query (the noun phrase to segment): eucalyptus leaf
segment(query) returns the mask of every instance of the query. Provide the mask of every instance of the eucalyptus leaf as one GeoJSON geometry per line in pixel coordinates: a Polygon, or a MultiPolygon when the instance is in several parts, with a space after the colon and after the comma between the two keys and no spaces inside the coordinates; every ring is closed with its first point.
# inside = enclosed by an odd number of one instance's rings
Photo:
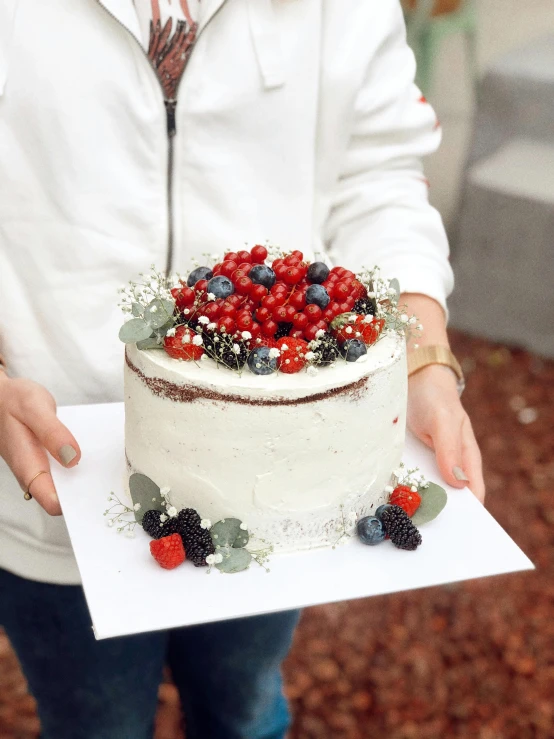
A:
{"type": "Polygon", "coordinates": [[[129,479],[129,487],[132,500],[134,505],[140,504],[140,509],[134,513],[137,522],[141,523],[144,513],[148,510],[155,510],[164,511],[162,504],[163,499],[160,493],[160,487],[144,474],[138,473],[133,473],[129,479]]]}
{"type": "Polygon", "coordinates": [[[136,317],[141,317],[143,312],[143,306],[138,303],[134,302],[131,307],[132,309],[132,315],[136,317]]]}
{"type": "Polygon", "coordinates": [[[164,337],[169,329],[175,327],[175,322],[172,316],[169,320],[160,327],[155,330],[156,336],[164,337]]]}
{"type": "Polygon", "coordinates": [[[396,299],[397,301],[400,295],[400,284],[397,278],[392,278],[390,281],[390,287],[394,289],[396,293],[396,299]]]}
{"type": "Polygon", "coordinates": [[[440,486],[430,481],[427,488],[423,488],[418,491],[421,496],[421,503],[411,520],[416,527],[429,522],[438,516],[445,506],[447,502],[447,495],[445,490],[440,486]]]}
{"type": "Polygon", "coordinates": [[[156,337],[151,337],[138,342],[136,343],[138,350],[155,349],[164,349],[163,343],[160,343],[156,337]]]}
{"type": "Polygon", "coordinates": [[[165,324],[172,315],[175,305],[174,301],[165,299],[155,298],[147,306],[144,311],[144,318],[153,329],[159,328],[165,324]]]}
{"type": "Polygon", "coordinates": [[[252,560],[252,556],[248,550],[242,548],[238,549],[229,547],[223,547],[216,550],[216,553],[222,554],[223,558],[222,562],[216,564],[215,567],[222,572],[230,574],[242,571],[248,568],[252,560]]]}
{"type": "Polygon", "coordinates": [[[240,548],[245,546],[249,540],[249,531],[240,528],[242,522],[236,518],[227,518],[216,523],[211,527],[210,532],[214,545],[222,547],[227,547],[240,548]]]}
{"type": "Polygon", "coordinates": [[[152,333],[152,328],[142,318],[133,318],[122,325],[119,334],[119,339],[125,343],[134,343],[149,338],[152,333]]]}

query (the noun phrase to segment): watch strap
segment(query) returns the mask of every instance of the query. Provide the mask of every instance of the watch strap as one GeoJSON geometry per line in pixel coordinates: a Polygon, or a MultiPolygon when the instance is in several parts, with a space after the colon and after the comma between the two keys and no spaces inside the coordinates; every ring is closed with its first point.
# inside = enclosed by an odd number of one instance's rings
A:
{"type": "Polygon", "coordinates": [[[455,373],[458,384],[458,388],[461,394],[465,384],[463,372],[461,367],[458,361],[452,352],[447,346],[439,345],[432,345],[428,346],[421,346],[415,349],[408,354],[408,376],[413,375],[429,365],[437,364],[449,367],[455,373]]]}

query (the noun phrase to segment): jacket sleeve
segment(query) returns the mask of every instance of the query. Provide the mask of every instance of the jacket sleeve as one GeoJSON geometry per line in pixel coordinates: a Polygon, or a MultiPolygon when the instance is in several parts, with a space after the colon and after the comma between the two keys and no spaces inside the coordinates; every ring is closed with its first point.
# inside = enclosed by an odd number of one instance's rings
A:
{"type": "Polygon", "coordinates": [[[366,70],[364,81],[356,96],[349,141],[332,200],[325,231],[326,246],[332,256],[350,269],[379,266],[384,276],[398,278],[402,292],[423,293],[435,299],[446,309],[446,299],[453,287],[453,274],[448,260],[449,248],[441,216],[428,202],[428,185],[423,173],[421,158],[437,149],[441,138],[441,132],[434,112],[414,83],[415,67],[414,56],[406,41],[405,25],[398,0],[380,0],[375,20],[379,28],[379,37],[366,70]]]}

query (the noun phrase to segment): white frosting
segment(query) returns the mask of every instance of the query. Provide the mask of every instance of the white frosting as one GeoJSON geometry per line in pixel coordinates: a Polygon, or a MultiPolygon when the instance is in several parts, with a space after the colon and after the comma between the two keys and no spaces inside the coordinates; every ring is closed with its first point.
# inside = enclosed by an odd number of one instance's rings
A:
{"type": "Polygon", "coordinates": [[[358,517],[372,512],[386,497],[384,487],[401,460],[405,431],[407,388],[405,346],[403,338],[388,335],[368,349],[365,362],[347,363],[342,361],[311,376],[307,372],[256,376],[247,369],[240,375],[207,361],[200,363],[175,361],[162,351],[138,351],[134,345],[127,347],[129,361],[140,373],[125,365],[126,451],[131,470],[146,474],[161,487],[169,486],[171,503],[178,508],[191,507],[213,522],[226,517],[236,517],[246,522],[251,532],[274,545],[276,551],[291,551],[336,543],[341,533],[337,530],[353,511],[358,517]],[[151,390],[145,377],[183,388],[186,401],[177,401],[151,390]],[[284,402],[267,406],[264,402],[278,399],[284,402]],[[305,402],[312,395],[330,394],[305,402]]]}

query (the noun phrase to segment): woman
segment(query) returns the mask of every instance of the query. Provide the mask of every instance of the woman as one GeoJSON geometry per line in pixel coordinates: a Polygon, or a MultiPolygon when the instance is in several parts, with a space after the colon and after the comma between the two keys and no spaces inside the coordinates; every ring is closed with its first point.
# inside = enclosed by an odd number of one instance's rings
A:
{"type": "Polygon", "coordinates": [[[151,264],[184,271],[191,255],[237,248],[239,244],[267,238],[289,249],[326,250],[351,269],[379,263],[385,275],[398,277],[405,301],[425,326],[419,349],[410,348],[421,367],[409,380],[409,425],[413,432],[434,449],[445,481],[460,488],[468,483],[481,500],[484,494],[479,451],[457,392],[456,364],[448,351],[444,303],[452,285],[445,234],[438,214],[430,207],[419,158],[437,149],[441,134],[434,113],[413,84],[414,66],[397,0],[360,3],[356,0],[164,0],[52,0],[42,5],[24,0],[0,0],[0,346],[6,371],[0,372],[0,453],[6,462],[0,470],[0,619],[16,649],[38,703],[45,739],[140,739],[151,736],[160,673],[167,654],[184,703],[188,738],[283,738],[289,721],[278,672],[298,616],[292,613],[95,643],[51,475],[46,451],[59,463],[72,468],[80,462],[79,442],[56,418],[55,403],[70,404],[122,400],[117,287],[151,264]]]}

